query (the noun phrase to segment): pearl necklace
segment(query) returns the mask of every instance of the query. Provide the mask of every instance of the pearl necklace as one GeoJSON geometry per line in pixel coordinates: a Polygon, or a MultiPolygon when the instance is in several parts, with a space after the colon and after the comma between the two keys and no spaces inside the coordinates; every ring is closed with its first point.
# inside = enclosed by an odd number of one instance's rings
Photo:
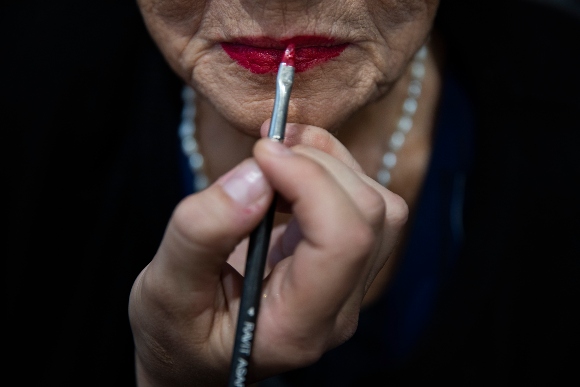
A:
{"type": "MultiPolygon", "coordinates": [[[[403,145],[407,134],[413,126],[413,119],[418,106],[418,99],[421,94],[423,81],[425,74],[425,60],[429,51],[424,45],[416,53],[411,63],[411,80],[407,88],[407,96],[402,107],[402,112],[396,127],[389,140],[386,151],[382,158],[381,166],[377,174],[376,181],[387,188],[391,180],[391,172],[397,163],[397,152],[403,145]]],[[[181,148],[187,158],[194,177],[194,192],[199,192],[208,186],[209,180],[203,170],[204,164],[204,157],[200,152],[198,143],[195,137],[196,132],[195,119],[196,114],[195,99],[195,93],[190,86],[185,85],[182,91],[183,108],[178,133],[181,140],[181,148]]]]}

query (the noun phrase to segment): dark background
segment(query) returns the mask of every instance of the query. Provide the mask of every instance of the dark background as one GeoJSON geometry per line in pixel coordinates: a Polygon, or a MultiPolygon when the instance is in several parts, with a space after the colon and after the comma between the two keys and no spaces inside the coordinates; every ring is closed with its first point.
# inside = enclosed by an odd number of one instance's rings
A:
{"type": "MultiPolygon", "coordinates": [[[[6,311],[3,344],[5,377],[19,385],[44,386],[129,386],[133,384],[132,343],[127,316],[128,295],[134,278],[154,255],[168,217],[181,195],[176,156],[180,81],[170,71],[146,33],[135,3],[127,0],[90,2],[64,1],[4,1],[0,9],[0,128],[3,135],[5,196],[3,211],[4,230],[3,279],[6,311]]],[[[477,147],[474,173],[469,182],[465,256],[448,282],[429,334],[413,358],[399,369],[368,377],[392,385],[416,385],[433,382],[449,385],[559,385],[565,380],[578,381],[580,252],[579,163],[580,7],[577,1],[442,1],[437,25],[447,41],[448,59],[473,99],[477,124],[477,147]]]]}

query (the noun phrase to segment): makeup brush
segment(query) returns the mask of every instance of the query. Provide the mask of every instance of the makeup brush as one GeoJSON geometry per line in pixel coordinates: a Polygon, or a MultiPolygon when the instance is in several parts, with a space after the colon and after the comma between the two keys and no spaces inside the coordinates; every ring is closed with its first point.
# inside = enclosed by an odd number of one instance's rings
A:
{"type": "MultiPolygon", "coordinates": [[[[266,215],[250,235],[243,285],[230,371],[229,387],[235,387],[245,386],[248,365],[251,352],[261,295],[261,288],[276,206],[276,198],[275,196],[266,214],[266,215]]],[[[288,108],[294,76],[294,64],[295,48],[291,43],[286,49],[278,69],[276,80],[276,91],[275,98],[268,135],[271,140],[283,142],[288,108]]]]}

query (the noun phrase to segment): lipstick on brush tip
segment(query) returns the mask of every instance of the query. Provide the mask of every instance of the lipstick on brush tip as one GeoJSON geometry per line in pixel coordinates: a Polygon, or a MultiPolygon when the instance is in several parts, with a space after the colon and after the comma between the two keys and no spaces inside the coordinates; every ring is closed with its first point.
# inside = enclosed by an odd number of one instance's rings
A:
{"type": "Polygon", "coordinates": [[[285,65],[294,67],[295,51],[295,45],[292,43],[287,46],[287,47],[284,53],[284,55],[281,63],[284,63],[285,65]]]}

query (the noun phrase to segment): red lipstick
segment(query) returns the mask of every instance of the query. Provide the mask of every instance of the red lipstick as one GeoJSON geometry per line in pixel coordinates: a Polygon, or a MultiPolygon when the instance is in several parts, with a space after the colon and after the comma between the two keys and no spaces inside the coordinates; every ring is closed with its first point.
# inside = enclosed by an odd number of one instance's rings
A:
{"type": "Polygon", "coordinates": [[[293,61],[293,66],[296,72],[303,72],[317,65],[324,63],[341,54],[349,43],[335,44],[334,39],[316,36],[297,36],[292,38],[283,40],[278,40],[262,37],[241,39],[235,42],[225,42],[220,44],[228,55],[241,66],[256,74],[276,73],[281,62],[284,56],[285,49],[291,45],[295,46],[293,61]]]}

